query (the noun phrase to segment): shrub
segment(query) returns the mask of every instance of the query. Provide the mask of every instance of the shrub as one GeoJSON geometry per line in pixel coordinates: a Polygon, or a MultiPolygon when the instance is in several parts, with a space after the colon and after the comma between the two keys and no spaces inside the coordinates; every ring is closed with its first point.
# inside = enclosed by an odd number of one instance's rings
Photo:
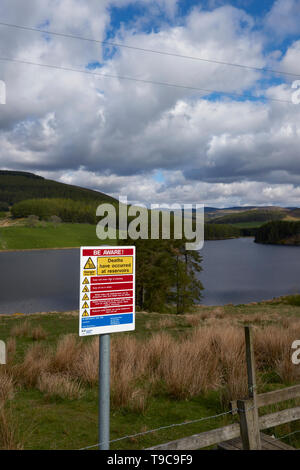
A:
{"type": "Polygon", "coordinates": [[[35,215],[29,215],[26,220],[26,225],[31,228],[36,227],[38,223],[39,219],[39,217],[35,215]]]}

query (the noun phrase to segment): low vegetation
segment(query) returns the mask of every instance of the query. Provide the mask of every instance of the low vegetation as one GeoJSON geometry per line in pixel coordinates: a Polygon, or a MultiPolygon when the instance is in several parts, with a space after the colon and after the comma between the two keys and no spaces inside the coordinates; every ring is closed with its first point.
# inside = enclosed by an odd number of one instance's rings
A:
{"type": "MultiPolygon", "coordinates": [[[[259,392],[267,391],[300,382],[300,368],[291,363],[291,343],[300,337],[300,307],[292,302],[289,297],[266,303],[219,307],[200,307],[192,313],[176,315],[141,312],[137,314],[137,332],[112,335],[111,349],[111,438],[116,439],[122,436],[170,424],[212,415],[228,410],[230,400],[244,397],[247,393],[243,324],[254,325],[254,338],[259,392]]],[[[78,338],[78,312],[63,313],[30,315],[26,318],[11,316],[0,316],[0,336],[8,342],[9,363],[0,369],[0,399],[3,414],[0,419],[0,448],[75,449],[96,443],[97,431],[98,337],[78,338]],[[38,330],[46,332],[45,336],[35,340],[33,332],[38,330]],[[16,424],[17,420],[20,424],[17,434],[16,424]]],[[[225,417],[149,434],[137,439],[127,439],[113,444],[112,448],[131,449],[148,447],[155,444],[228,424],[236,418],[227,414],[225,417]]],[[[297,422],[269,431],[279,436],[297,429],[297,422]]],[[[296,435],[285,442],[299,446],[296,435]]]]}

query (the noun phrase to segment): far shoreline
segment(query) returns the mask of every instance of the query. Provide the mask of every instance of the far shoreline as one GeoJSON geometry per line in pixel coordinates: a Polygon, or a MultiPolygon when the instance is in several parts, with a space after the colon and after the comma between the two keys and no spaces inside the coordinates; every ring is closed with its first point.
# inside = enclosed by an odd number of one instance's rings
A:
{"type": "MultiPolygon", "coordinates": [[[[135,315],[148,314],[164,316],[174,316],[183,317],[186,315],[195,314],[199,314],[203,313],[203,309],[208,311],[218,309],[239,309],[244,307],[247,308],[263,306],[275,304],[284,306],[285,305],[294,305],[289,303],[289,299],[293,297],[299,297],[299,304],[293,306],[300,307],[300,290],[299,293],[291,294],[283,295],[285,296],[273,297],[272,299],[268,299],[259,301],[253,301],[245,303],[239,304],[231,304],[233,303],[210,305],[198,304],[194,306],[192,310],[179,315],[175,313],[168,313],[141,311],[137,310],[135,315]]],[[[71,309],[69,310],[64,310],[42,311],[26,313],[22,312],[8,313],[0,313],[0,317],[24,317],[30,315],[64,315],[79,316],[79,309],[71,309]]]]}
{"type": "MultiPolygon", "coordinates": [[[[67,247],[69,246],[61,247],[50,247],[32,248],[4,249],[0,249],[0,254],[3,253],[21,252],[42,251],[58,250],[79,249],[83,245],[79,245],[77,246],[73,246],[67,247]]],[[[218,241],[235,240],[242,238],[255,238],[252,236],[246,236],[242,237],[238,237],[218,238],[204,240],[204,244],[206,242],[218,241]]],[[[96,245],[98,244],[92,245],[84,245],[85,246],[102,246],[113,240],[108,240],[108,242],[102,244],[96,245]]],[[[117,245],[111,244],[110,246],[119,246],[117,245]]]]}

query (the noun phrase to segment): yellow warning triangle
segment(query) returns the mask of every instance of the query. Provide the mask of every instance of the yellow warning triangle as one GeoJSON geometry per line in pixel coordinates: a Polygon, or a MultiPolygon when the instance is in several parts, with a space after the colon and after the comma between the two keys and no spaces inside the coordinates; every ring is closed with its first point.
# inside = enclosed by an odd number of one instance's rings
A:
{"type": "Polygon", "coordinates": [[[85,302],[82,307],[83,308],[89,308],[89,304],[88,306],[87,302],[85,302]]]}
{"type": "Polygon", "coordinates": [[[89,300],[89,298],[87,294],[85,294],[82,299],[83,300],[89,300]]]}
{"type": "Polygon", "coordinates": [[[91,258],[90,256],[84,267],[84,269],[96,269],[96,267],[94,263],[91,258]]]}
{"type": "Polygon", "coordinates": [[[83,282],[82,284],[89,284],[89,281],[87,277],[86,277],[83,282]]]}
{"type": "Polygon", "coordinates": [[[87,286],[85,286],[82,291],[83,292],[89,292],[89,290],[87,286]]]}
{"type": "Polygon", "coordinates": [[[85,310],[82,315],[82,317],[84,317],[89,316],[88,312],[85,310]]]}

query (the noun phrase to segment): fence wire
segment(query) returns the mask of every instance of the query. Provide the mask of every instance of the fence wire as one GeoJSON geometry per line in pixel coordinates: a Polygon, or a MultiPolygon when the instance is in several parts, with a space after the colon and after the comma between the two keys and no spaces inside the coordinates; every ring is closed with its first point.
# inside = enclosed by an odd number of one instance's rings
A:
{"type": "MultiPolygon", "coordinates": [[[[235,412],[244,412],[244,410],[240,410],[239,408],[235,408],[230,410],[229,411],[206,417],[202,417],[194,420],[184,421],[186,422],[172,424],[149,430],[129,435],[122,436],[122,437],[111,440],[108,443],[110,444],[121,441],[127,439],[134,438],[142,436],[159,431],[191,424],[197,423],[208,420],[213,419],[230,414],[232,414],[235,412]]],[[[293,435],[300,433],[300,429],[295,431],[278,437],[272,436],[275,440],[280,440],[293,435]]],[[[78,450],[86,450],[97,447],[105,443],[103,442],[84,447],[78,450]]],[[[249,410],[254,408],[253,405],[249,410]]]]}
{"type": "Polygon", "coordinates": [[[274,437],[274,440],[278,440],[294,435],[298,433],[300,433],[300,430],[297,430],[295,431],[282,436],[276,437],[274,437]]]}
{"type": "MultiPolygon", "coordinates": [[[[119,438],[114,439],[109,441],[110,444],[116,442],[127,439],[132,438],[138,437],[159,431],[172,428],[196,423],[207,420],[213,419],[230,414],[231,414],[236,411],[239,411],[238,408],[232,410],[218,414],[206,417],[202,417],[194,420],[187,421],[180,423],[171,424],[171,425],[162,426],[158,428],[137,433],[131,435],[127,435],[119,438]]],[[[103,442],[92,445],[84,447],[79,449],[80,450],[87,450],[101,445],[105,443],[103,442]]]]}

